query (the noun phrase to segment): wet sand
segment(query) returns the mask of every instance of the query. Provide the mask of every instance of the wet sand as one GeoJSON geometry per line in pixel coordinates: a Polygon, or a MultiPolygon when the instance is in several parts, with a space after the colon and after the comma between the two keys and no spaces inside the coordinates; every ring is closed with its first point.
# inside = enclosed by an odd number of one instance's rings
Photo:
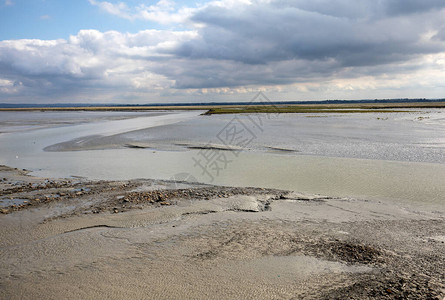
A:
{"type": "Polygon", "coordinates": [[[80,178],[48,179],[29,176],[26,171],[0,166],[0,257],[0,298],[5,299],[203,299],[402,299],[443,299],[445,294],[445,207],[430,209],[413,204],[301,194],[297,192],[272,189],[228,187],[155,180],[108,181],[91,181],[80,178]]]}

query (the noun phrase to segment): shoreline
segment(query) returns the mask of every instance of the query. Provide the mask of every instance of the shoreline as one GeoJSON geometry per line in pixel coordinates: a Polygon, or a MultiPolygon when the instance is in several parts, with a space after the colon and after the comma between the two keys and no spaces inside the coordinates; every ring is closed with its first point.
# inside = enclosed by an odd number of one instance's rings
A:
{"type": "Polygon", "coordinates": [[[29,176],[26,171],[0,166],[1,199],[10,198],[27,201],[0,214],[0,253],[2,257],[0,276],[3,297],[11,299],[104,298],[116,299],[131,298],[228,298],[236,296],[243,299],[253,298],[358,299],[386,299],[391,298],[442,299],[445,295],[444,277],[445,261],[445,216],[443,211],[430,211],[417,207],[408,208],[397,203],[313,195],[274,189],[228,187],[157,180],[95,181],[81,179],[48,179],[29,176]]]}
{"type": "Polygon", "coordinates": [[[185,111],[204,110],[203,115],[234,114],[262,113],[266,114],[283,113],[346,113],[350,114],[359,113],[385,113],[412,112],[399,109],[428,108],[445,108],[445,102],[397,102],[375,103],[347,103],[325,104],[277,104],[264,102],[256,105],[251,104],[245,105],[241,104],[211,105],[194,105],[152,106],[148,105],[140,106],[92,106],[84,107],[80,106],[68,107],[20,107],[0,108],[0,112],[41,111],[43,112],[48,111],[100,111],[123,112],[141,112],[164,111],[170,111],[181,110],[185,111]]]}

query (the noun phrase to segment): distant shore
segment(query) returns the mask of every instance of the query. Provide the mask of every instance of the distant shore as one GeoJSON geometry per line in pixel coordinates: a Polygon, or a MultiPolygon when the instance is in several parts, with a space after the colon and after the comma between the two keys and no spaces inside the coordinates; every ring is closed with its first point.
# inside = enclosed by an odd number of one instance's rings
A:
{"type": "Polygon", "coordinates": [[[302,194],[295,192],[270,189],[214,186],[193,183],[151,180],[109,181],[92,181],[79,178],[51,179],[29,176],[27,171],[0,166],[0,197],[3,207],[0,216],[0,285],[4,299],[89,299],[96,298],[119,299],[194,298],[237,299],[266,298],[342,299],[442,299],[445,295],[444,277],[445,261],[445,211],[429,211],[417,206],[411,207],[394,203],[302,194]]]}
{"type": "Polygon", "coordinates": [[[372,113],[381,112],[385,113],[402,112],[407,112],[403,109],[424,108],[445,108],[445,102],[408,102],[404,103],[398,102],[392,103],[348,103],[342,104],[338,103],[332,104],[266,104],[232,105],[195,105],[154,106],[89,106],[85,107],[81,106],[69,107],[20,107],[0,108],[0,111],[154,111],[177,110],[205,110],[207,115],[218,114],[249,113],[372,113]]]}

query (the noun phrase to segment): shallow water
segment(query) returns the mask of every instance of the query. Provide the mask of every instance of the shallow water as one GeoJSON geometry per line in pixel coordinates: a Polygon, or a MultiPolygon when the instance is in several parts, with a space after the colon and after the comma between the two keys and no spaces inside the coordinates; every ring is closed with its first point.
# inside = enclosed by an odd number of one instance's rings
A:
{"type": "Polygon", "coordinates": [[[28,199],[22,199],[12,198],[14,199],[2,198],[4,199],[0,199],[0,208],[7,207],[14,205],[21,205],[27,203],[28,199]]]}
{"type": "MultiPolygon", "coordinates": [[[[46,111],[38,116],[39,122],[27,126],[28,113],[22,113],[13,118],[11,113],[5,113],[18,124],[21,119],[28,129],[0,135],[0,163],[14,167],[30,169],[37,175],[51,177],[81,176],[96,179],[122,179],[145,178],[169,179],[182,173],[201,182],[229,185],[270,187],[294,190],[307,193],[318,193],[332,196],[386,199],[413,202],[445,204],[445,110],[424,110],[420,112],[400,113],[344,114],[326,115],[288,114],[264,116],[246,115],[199,116],[200,112],[126,113],[98,113],[61,125],[57,122],[68,117],[63,113],[50,114],[50,128],[44,128],[46,111]],[[209,143],[221,145],[236,145],[244,151],[189,150],[186,145],[205,145],[209,143]],[[227,133],[233,124],[244,130],[241,139],[229,139],[227,133]],[[204,168],[199,167],[198,160],[204,165],[204,155],[213,155],[213,165],[209,164],[204,168]],[[124,148],[130,143],[141,143],[151,148],[145,149],[124,148]],[[51,152],[41,150],[54,144],[51,152]],[[82,150],[91,146],[103,150],[82,150]],[[80,151],[62,151],[74,148],[80,151]]],[[[5,132],[11,131],[1,112],[0,131],[5,132]]]]}
{"type": "Polygon", "coordinates": [[[409,113],[333,114],[323,114],[237,115],[198,116],[189,120],[160,127],[154,127],[105,136],[90,137],[81,141],[68,139],[64,142],[53,146],[48,150],[76,150],[114,148],[135,143],[137,147],[145,147],[160,150],[186,150],[191,147],[203,146],[209,143],[226,146],[240,146],[245,152],[283,152],[299,154],[334,157],[340,157],[440,163],[445,163],[445,110],[433,109],[429,110],[413,111],[409,113]],[[241,136],[248,141],[225,138],[226,131],[235,128],[245,131],[241,136]]]}

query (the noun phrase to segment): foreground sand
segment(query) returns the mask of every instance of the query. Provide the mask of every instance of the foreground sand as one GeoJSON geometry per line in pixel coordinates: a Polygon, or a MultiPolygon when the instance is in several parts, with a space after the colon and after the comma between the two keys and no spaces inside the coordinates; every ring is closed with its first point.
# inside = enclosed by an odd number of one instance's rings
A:
{"type": "Polygon", "coordinates": [[[235,188],[145,180],[118,182],[92,182],[81,179],[49,180],[29,176],[23,171],[2,166],[0,170],[0,199],[10,199],[15,206],[4,207],[0,216],[0,299],[177,299],[181,298],[244,299],[441,299],[445,296],[445,208],[408,207],[392,203],[307,195],[284,191],[248,188],[235,188]]]}

